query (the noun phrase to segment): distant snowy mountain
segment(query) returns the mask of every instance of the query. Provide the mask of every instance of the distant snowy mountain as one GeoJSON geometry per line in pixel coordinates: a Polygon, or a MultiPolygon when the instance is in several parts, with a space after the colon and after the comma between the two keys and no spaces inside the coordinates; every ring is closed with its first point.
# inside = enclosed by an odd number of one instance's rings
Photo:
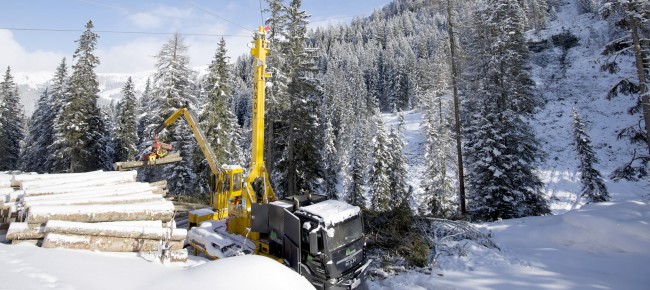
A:
{"type": "MultiPolygon", "coordinates": [[[[132,77],[137,98],[143,92],[148,78],[152,78],[154,70],[126,74],[128,73],[97,73],[100,92],[99,106],[104,106],[109,105],[112,101],[116,101],[122,98],[121,91],[128,78],[132,77]]],[[[30,117],[34,110],[36,102],[45,89],[50,85],[54,72],[32,72],[28,73],[20,72],[12,72],[15,81],[18,86],[19,93],[26,113],[26,117],[30,117]]],[[[199,77],[205,74],[206,66],[194,68],[195,75],[199,77]]]]}
{"type": "MultiPolygon", "coordinates": [[[[14,79],[18,87],[19,92],[27,117],[31,116],[34,110],[36,102],[45,89],[50,85],[54,72],[33,72],[29,73],[17,72],[13,72],[14,79]]],[[[114,73],[104,74],[98,74],[98,78],[100,91],[99,95],[100,97],[99,101],[101,106],[110,104],[112,100],[117,100],[121,99],[121,89],[130,75],[135,85],[136,94],[140,94],[144,90],[147,78],[153,74],[153,71],[146,72],[139,72],[131,74],[118,74],[114,73]]]]}

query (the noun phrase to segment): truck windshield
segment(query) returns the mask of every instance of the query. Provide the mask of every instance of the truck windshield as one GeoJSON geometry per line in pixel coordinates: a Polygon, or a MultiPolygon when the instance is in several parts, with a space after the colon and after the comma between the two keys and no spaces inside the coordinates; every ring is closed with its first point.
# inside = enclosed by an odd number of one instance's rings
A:
{"type": "Polygon", "coordinates": [[[359,215],[353,218],[341,223],[334,226],[334,235],[332,238],[328,233],[327,237],[328,243],[328,247],[332,250],[336,249],[344,245],[348,244],[357,239],[361,237],[363,233],[362,221],[359,215]]]}

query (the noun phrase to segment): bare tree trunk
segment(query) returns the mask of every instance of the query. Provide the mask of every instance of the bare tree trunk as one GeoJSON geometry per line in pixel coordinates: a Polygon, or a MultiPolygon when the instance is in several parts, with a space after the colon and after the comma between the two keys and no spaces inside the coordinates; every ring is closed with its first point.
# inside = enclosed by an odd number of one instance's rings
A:
{"type": "Polygon", "coordinates": [[[452,72],[452,81],[454,105],[455,128],[456,142],[457,156],[458,170],[459,188],[460,210],[462,215],[466,214],[464,174],[464,170],[462,158],[461,128],[460,119],[460,103],[458,95],[457,78],[456,47],[453,22],[452,19],[452,11],[451,0],[447,0],[448,31],[450,42],[450,47],[452,72]]]}
{"type": "Polygon", "coordinates": [[[638,31],[638,22],[634,17],[630,16],[629,18],[630,22],[631,36],[632,36],[637,72],[639,80],[639,91],[641,98],[646,134],[646,141],[648,145],[648,149],[650,154],[650,128],[648,128],[650,124],[650,94],[648,90],[646,75],[645,70],[643,64],[643,54],[641,48],[640,39],[638,31]]]}

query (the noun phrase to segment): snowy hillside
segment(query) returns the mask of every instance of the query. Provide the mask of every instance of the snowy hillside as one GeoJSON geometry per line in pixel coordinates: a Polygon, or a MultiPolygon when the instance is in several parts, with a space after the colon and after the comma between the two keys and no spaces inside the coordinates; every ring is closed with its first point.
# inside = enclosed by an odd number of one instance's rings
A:
{"type": "MultiPolygon", "coordinates": [[[[617,140],[616,132],[635,119],[626,112],[635,101],[625,96],[609,101],[604,97],[618,77],[599,71],[602,47],[608,40],[603,38],[608,28],[606,23],[591,14],[578,15],[574,3],[563,5],[547,29],[537,34],[529,33],[529,42],[546,47],[531,52],[533,76],[546,103],[532,120],[547,157],[538,167],[554,216],[520,218],[478,225],[482,231],[491,234],[501,250],[487,249],[469,241],[458,242],[462,250],[461,257],[446,257],[437,261],[437,267],[431,271],[410,271],[384,279],[377,279],[369,283],[370,289],[610,289],[646,289],[650,283],[650,272],[646,265],[650,258],[650,187],[647,181],[635,182],[614,182],[606,178],[611,172],[630,158],[632,147],[627,140],[617,140]],[[582,206],[585,202],[575,203],[581,187],[578,171],[578,162],[572,142],[572,122],[571,111],[574,106],[588,123],[588,131],[600,161],[596,166],[601,171],[612,198],[612,202],[582,206]],[[558,35],[574,35],[576,39],[558,40],[558,35]]],[[[411,173],[421,172],[423,166],[417,162],[418,153],[410,150],[422,150],[418,146],[422,141],[420,131],[406,129],[405,134],[409,143],[406,150],[411,162],[411,173]]],[[[411,121],[422,117],[419,112],[407,112],[405,117],[407,129],[419,126],[411,121]]],[[[396,116],[384,115],[387,124],[396,124],[396,116]]],[[[634,68],[623,64],[621,74],[634,68]]],[[[417,180],[411,180],[410,184],[418,186],[417,180]]]]}

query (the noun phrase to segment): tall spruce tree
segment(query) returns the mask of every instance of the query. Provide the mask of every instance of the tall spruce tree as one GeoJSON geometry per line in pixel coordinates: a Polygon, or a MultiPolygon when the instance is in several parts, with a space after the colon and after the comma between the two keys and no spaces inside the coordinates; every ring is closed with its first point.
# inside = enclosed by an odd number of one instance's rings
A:
{"type": "MultiPolygon", "coordinates": [[[[189,60],[187,53],[187,47],[184,43],[181,35],[176,33],[163,46],[157,56],[157,70],[154,76],[154,83],[153,94],[159,106],[154,112],[160,117],[153,118],[156,124],[161,124],[164,119],[168,117],[182,105],[194,106],[195,96],[191,95],[189,60]]],[[[180,151],[183,161],[165,166],[162,173],[164,178],[168,180],[168,188],[170,193],[179,195],[191,193],[192,186],[196,181],[192,156],[197,146],[191,130],[186,122],[180,121],[169,126],[160,136],[162,142],[170,143],[174,149],[180,151]]]]}
{"type": "Polygon", "coordinates": [[[388,168],[388,174],[390,182],[390,188],[391,198],[396,205],[408,202],[410,195],[409,185],[407,183],[408,173],[407,169],[408,161],[403,151],[405,145],[403,139],[402,131],[403,127],[403,116],[400,114],[400,123],[397,128],[391,128],[388,137],[387,143],[387,148],[391,155],[390,162],[388,168]]]}
{"type": "Polygon", "coordinates": [[[47,88],[46,88],[37,102],[35,110],[30,119],[25,144],[26,144],[21,161],[21,169],[25,171],[32,172],[44,173],[48,172],[47,161],[48,151],[48,147],[52,142],[53,139],[51,119],[49,117],[51,106],[51,98],[47,88]]]}
{"type": "Polygon", "coordinates": [[[525,120],[530,115],[537,104],[526,64],[527,58],[527,49],[523,34],[525,21],[521,7],[515,0],[490,0],[484,10],[478,11],[477,18],[485,22],[484,33],[477,33],[479,37],[473,45],[475,56],[481,65],[473,74],[477,88],[470,102],[466,102],[465,110],[469,113],[469,123],[466,127],[466,145],[470,191],[468,195],[470,212],[475,218],[492,220],[500,218],[512,218],[551,213],[542,192],[543,184],[533,171],[533,163],[540,157],[539,146],[531,127],[525,120]],[[486,60],[480,59],[487,56],[486,60]]]}
{"type": "Polygon", "coordinates": [[[17,86],[12,76],[10,66],[7,69],[0,84],[0,153],[0,171],[5,170],[18,170],[20,163],[21,143],[24,137],[24,117],[23,108],[18,93],[17,86]]]}
{"type": "Polygon", "coordinates": [[[370,184],[371,208],[372,210],[382,212],[390,210],[392,207],[391,181],[389,175],[390,165],[392,162],[392,152],[389,151],[388,144],[388,138],[386,135],[383,122],[379,114],[377,114],[374,126],[375,126],[376,134],[372,141],[374,162],[370,174],[369,180],[370,184]]]}
{"type": "Polygon", "coordinates": [[[51,134],[52,142],[47,148],[48,155],[45,155],[46,163],[45,170],[50,173],[55,172],[63,172],[69,168],[70,160],[70,156],[66,154],[64,149],[66,145],[65,139],[62,138],[63,134],[58,133],[63,130],[63,121],[62,117],[58,117],[61,113],[62,108],[69,98],[69,81],[66,62],[64,57],[56,70],[52,81],[52,85],[49,93],[51,100],[50,108],[47,112],[45,123],[49,125],[49,134],[51,134]]]}
{"type": "Polygon", "coordinates": [[[94,70],[99,64],[99,60],[93,53],[99,36],[92,31],[93,25],[91,20],[86,25],[86,29],[77,42],[78,46],[72,58],[77,62],[72,66],[72,73],[70,77],[68,100],[64,102],[60,112],[55,121],[55,127],[57,135],[55,143],[60,143],[58,147],[64,155],[68,156],[69,163],[62,166],[69,172],[84,172],[101,168],[110,167],[110,160],[106,151],[108,146],[107,133],[101,111],[97,104],[99,88],[97,78],[94,70]]]}
{"type": "Polygon", "coordinates": [[[573,110],[573,131],[574,143],[578,157],[580,161],[579,169],[581,173],[581,178],[582,188],[580,194],[581,197],[587,197],[587,203],[603,202],[609,200],[609,194],[599,171],[594,168],[594,166],[598,161],[591,144],[591,141],[586,131],[586,127],[581,117],[574,107],[573,110]]]}
{"type": "MultiPolygon", "coordinates": [[[[289,96],[287,92],[288,76],[286,65],[287,65],[287,58],[288,46],[286,40],[282,38],[283,31],[286,27],[288,18],[285,7],[282,0],[267,0],[268,8],[264,10],[270,14],[265,23],[269,28],[266,39],[270,41],[270,50],[267,59],[267,69],[272,75],[270,81],[273,85],[266,89],[266,117],[264,137],[265,142],[264,149],[265,164],[273,182],[278,185],[276,177],[283,175],[277,173],[274,169],[277,159],[281,158],[285,142],[283,137],[276,138],[283,130],[285,120],[283,117],[289,106],[289,96]]],[[[250,102],[250,97],[246,97],[241,100],[250,102]]],[[[245,113],[252,111],[246,106],[240,106],[246,108],[245,113]]],[[[246,64],[251,63],[247,60],[246,64]]]]}
{"type": "Polygon", "coordinates": [[[326,113],[322,115],[323,123],[322,128],[323,132],[322,136],[323,138],[322,143],[324,146],[320,152],[320,158],[319,167],[321,171],[320,175],[324,179],[320,187],[320,192],[325,195],[330,199],[338,199],[337,194],[337,176],[338,160],[334,137],[333,126],[330,119],[326,113]]]}
{"type": "Polygon", "coordinates": [[[138,139],[137,132],[137,115],[136,117],[137,103],[132,78],[129,77],[122,90],[123,97],[118,108],[116,120],[117,125],[115,135],[116,146],[115,151],[115,159],[119,161],[135,160],[137,152],[138,152],[136,147],[138,139]]]}
{"type": "MultiPolygon", "coordinates": [[[[243,161],[243,155],[240,142],[241,142],[240,127],[237,122],[237,118],[232,111],[232,80],[230,66],[229,68],[225,40],[222,38],[218,46],[213,60],[208,69],[208,74],[205,79],[202,88],[206,97],[199,118],[200,126],[205,134],[207,141],[211,146],[213,150],[217,164],[241,164],[243,161]]],[[[202,152],[198,147],[195,156],[197,164],[202,163],[199,174],[208,177],[210,169],[202,152]]],[[[207,178],[200,178],[198,192],[208,192],[207,178]]]]}
{"type": "Polygon", "coordinates": [[[449,218],[455,215],[458,211],[456,206],[458,197],[457,190],[449,173],[453,172],[456,164],[453,150],[454,138],[452,130],[453,126],[450,117],[451,111],[449,101],[443,100],[442,92],[431,91],[424,96],[424,105],[425,111],[423,121],[424,133],[426,137],[424,158],[426,170],[421,185],[424,191],[425,196],[423,204],[419,205],[421,214],[429,214],[436,217],[449,218]]]}
{"type": "Polygon", "coordinates": [[[366,169],[367,159],[364,158],[362,150],[363,146],[363,128],[358,128],[353,139],[352,150],[350,161],[350,174],[351,178],[348,184],[347,195],[346,201],[351,204],[359,207],[363,209],[367,208],[365,195],[366,177],[366,169]]]}
{"type": "MultiPolygon", "coordinates": [[[[160,109],[159,105],[160,101],[153,95],[150,77],[146,82],[145,88],[141,96],[138,101],[138,121],[137,130],[138,140],[137,147],[138,153],[145,152],[151,147],[153,140],[152,132],[163,120],[163,116],[158,115],[160,109]]],[[[138,180],[148,182],[153,181],[157,179],[156,174],[158,170],[150,167],[146,167],[138,169],[138,180]]],[[[138,158],[143,157],[138,154],[138,158]]]]}
{"type": "Polygon", "coordinates": [[[288,112],[284,116],[285,132],[286,136],[282,162],[278,166],[285,180],[281,184],[280,192],[284,191],[289,195],[297,194],[303,190],[314,192],[317,187],[317,182],[320,178],[318,169],[319,157],[318,150],[322,147],[320,143],[322,133],[319,126],[318,113],[322,99],[322,87],[319,80],[315,76],[317,68],[315,60],[315,49],[307,47],[307,20],[309,16],[301,7],[301,0],[293,0],[286,8],[288,20],[284,36],[287,40],[288,50],[287,54],[288,62],[287,68],[289,82],[287,88],[287,92],[290,99],[288,112]]]}

